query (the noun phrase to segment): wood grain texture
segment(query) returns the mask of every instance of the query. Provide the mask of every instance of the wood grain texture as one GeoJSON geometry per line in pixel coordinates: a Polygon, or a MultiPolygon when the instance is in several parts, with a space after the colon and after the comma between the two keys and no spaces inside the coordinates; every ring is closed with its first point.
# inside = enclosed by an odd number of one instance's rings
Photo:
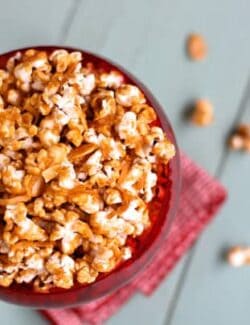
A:
{"type": "MultiPolygon", "coordinates": [[[[23,46],[60,43],[78,47],[99,53],[117,61],[142,80],[152,91],[164,107],[175,129],[180,146],[192,157],[212,174],[219,173],[224,184],[229,188],[230,200],[218,218],[207,230],[190,256],[186,255],[169,277],[150,299],[137,295],[116,315],[106,323],[110,325],[136,324],[177,325],[190,324],[194,325],[203,324],[249,324],[250,318],[247,309],[249,294],[244,285],[249,280],[250,271],[246,269],[238,270],[231,269],[221,262],[221,253],[227,245],[242,242],[249,243],[247,210],[249,212],[248,186],[250,174],[249,169],[249,157],[236,154],[225,155],[224,146],[225,138],[237,115],[240,101],[246,85],[250,69],[250,22],[249,18],[250,2],[246,0],[223,0],[219,1],[191,0],[187,1],[177,0],[52,0],[35,1],[29,0],[10,0],[3,3],[0,15],[0,27],[4,32],[0,32],[0,52],[23,46]],[[208,97],[215,105],[216,119],[214,125],[206,129],[194,128],[182,118],[184,108],[197,97],[208,97]],[[188,34],[195,31],[202,33],[208,42],[209,52],[208,59],[200,63],[189,62],[185,54],[185,41],[188,34]]],[[[6,324],[15,323],[19,325],[44,324],[34,312],[1,303],[0,310],[6,324]]],[[[244,117],[249,119],[250,106],[246,111],[244,117]]]]}
{"type": "MultiPolygon", "coordinates": [[[[250,225],[249,216],[250,203],[249,196],[250,166],[250,156],[242,153],[228,152],[228,158],[221,173],[221,179],[229,191],[229,200],[218,219],[211,225],[195,248],[194,257],[185,278],[184,285],[176,303],[177,307],[171,320],[168,324],[178,325],[185,323],[195,325],[201,324],[201,319],[206,319],[205,324],[226,324],[230,325],[239,324],[250,324],[249,308],[248,308],[250,296],[248,285],[250,277],[250,271],[248,267],[239,269],[235,269],[228,266],[223,259],[228,248],[235,245],[250,245],[249,234],[250,225]]],[[[235,122],[250,122],[250,88],[248,83],[243,94],[246,98],[243,103],[244,105],[239,107],[240,111],[235,122]]]]}
{"type": "Polygon", "coordinates": [[[52,0],[54,1],[45,0],[41,1],[25,0],[21,2],[17,0],[11,0],[9,1],[2,1],[0,13],[0,25],[1,29],[0,38],[0,52],[2,53],[8,50],[28,46],[54,44],[59,42],[59,37],[64,20],[72,5],[72,0],[52,0]]]}

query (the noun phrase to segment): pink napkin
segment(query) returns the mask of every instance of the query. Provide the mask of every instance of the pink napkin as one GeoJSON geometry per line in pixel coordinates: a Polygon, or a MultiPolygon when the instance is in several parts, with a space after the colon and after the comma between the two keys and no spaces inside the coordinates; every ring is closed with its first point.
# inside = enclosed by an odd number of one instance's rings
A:
{"type": "Polygon", "coordinates": [[[140,292],[145,295],[151,295],[154,291],[166,277],[181,257],[188,249],[201,233],[204,228],[214,217],[217,211],[223,203],[226,197],[226,192],[220,183],[211,177],[186,156],[182,154],[181,158],[182,178],[182,186],[179,209],[168,237],[155,257],[150,266],[131,283],[110,295],[93,302],[75,308],[65,309],[53,309],[41,311],[50,320],[51,324],[62,325],[81,325],[85,324],[96,325],[101,324],[122,307],[135,293],[140,292]]]}

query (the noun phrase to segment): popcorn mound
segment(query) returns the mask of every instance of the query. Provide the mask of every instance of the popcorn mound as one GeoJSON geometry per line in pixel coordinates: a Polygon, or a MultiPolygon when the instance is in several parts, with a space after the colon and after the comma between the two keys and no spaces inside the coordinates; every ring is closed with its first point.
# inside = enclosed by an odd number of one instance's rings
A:
{"type": "MultiPolygon", "coordinates": [[[[8,60],[5,69],[0,70],[0,186],[1,191],[0,206],[1,213],[0,238],[0,285],[6,287],[16,284],[31,285],[36,291],[47,292],[54,288],[68,289],[77,284],[85,285],[93,282],[101,275],[111,271],[133,255],[133,247],[129,243],[131,239],[139,237],[150,227],[149,205],[156,193],[156,185],[159,181],[159,170],[163,170],[175,153],[174,145],[169,141],[161,128],[155,124],[157,117],[153,108],[148,105],[144,95],[138,87],[126,83],[122,74],[116,70],[106,71],[98,68],[92,63],[85,63],[80,52],[69,52],[62,49],[53,51],[50,55],[45,51],[29,49],[23,53],[18,52],[8,60]]],[[[162,196],[163,186],[157,186],[158,196],[162,196]]]]}

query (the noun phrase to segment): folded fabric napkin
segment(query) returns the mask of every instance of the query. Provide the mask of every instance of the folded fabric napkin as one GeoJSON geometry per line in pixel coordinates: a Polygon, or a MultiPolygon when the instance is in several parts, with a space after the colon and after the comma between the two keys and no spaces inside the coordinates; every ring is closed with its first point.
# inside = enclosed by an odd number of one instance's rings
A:
{"type": "Polygon", "coordinates": [[[110,295],[93,302],[75,308],[42,310],[42,313],[49,319],[52,324],[61,325],[78,325],[89,324],[94,325],[101,324],[110,317],[131,297],[138,292],[148,295],[152,294],[155,290],[165,278],[180,258],[197,238],[208,222],[212,220],[218,209],[223,203],[226,197],[226,192],[220,183],[211,177],[182,153],[181,159],[182,187],[178,212],[173,222],[169,235],[149,266],[131,283],[110,295]]]}

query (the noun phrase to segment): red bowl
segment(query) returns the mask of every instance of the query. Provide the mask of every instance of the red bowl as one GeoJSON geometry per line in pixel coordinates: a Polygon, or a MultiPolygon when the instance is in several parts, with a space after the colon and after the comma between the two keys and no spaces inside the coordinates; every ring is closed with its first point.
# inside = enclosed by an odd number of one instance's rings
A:
{"type": "MultiPolygon", "coordinates": [[[[0,299],[14,304],[38,308],[45,308],[68,307],[83,303],[87,303],[102,297],[125,285],[141,272],[152,260],[168,234],[177,209],[180,189],[180,166],[179,153],[175,137],[171,126],[161,106],[146,87],[138,80],[123,68],[107,59],[95,54],[90,53],[79,49],[63,47],[69,51],[79,51],[83,54],[84,62],[92,62],[97,67],[106,71],[117,70],[123,74],[126,82],[133,84],[139,87],[145,95],[148,104],[155,108],[158,118],[154,124],[161,126],[168,137],[176,145],[176,155],[170,162],[166,168],[159,168],[158,175],[157,191],[155,197],[149,204],[150,216],[152,223],[151,228],[146,231],[138,238],[134,239],[130,239],[128,244],[132,246],[134,253],[132,258],[118,266],[115,270],[105,275],[100,276],[94,283],[85,286],[81,285],[77,285],[71,289],[66,290],[62,289],[56,289],[48,293],[38,293],[33,291],[30,287],[22,285],[13,285],[8,288],[0,287],[0,299]]],[[[19,49],[0,55],[0,68],[4,68],[8,59],[18,51],[23,52],[28,48],[19,49]]],[[[34,49],[47,51],[49,53],[62,47],[52,46],[41,46],[34,49]]]]}

